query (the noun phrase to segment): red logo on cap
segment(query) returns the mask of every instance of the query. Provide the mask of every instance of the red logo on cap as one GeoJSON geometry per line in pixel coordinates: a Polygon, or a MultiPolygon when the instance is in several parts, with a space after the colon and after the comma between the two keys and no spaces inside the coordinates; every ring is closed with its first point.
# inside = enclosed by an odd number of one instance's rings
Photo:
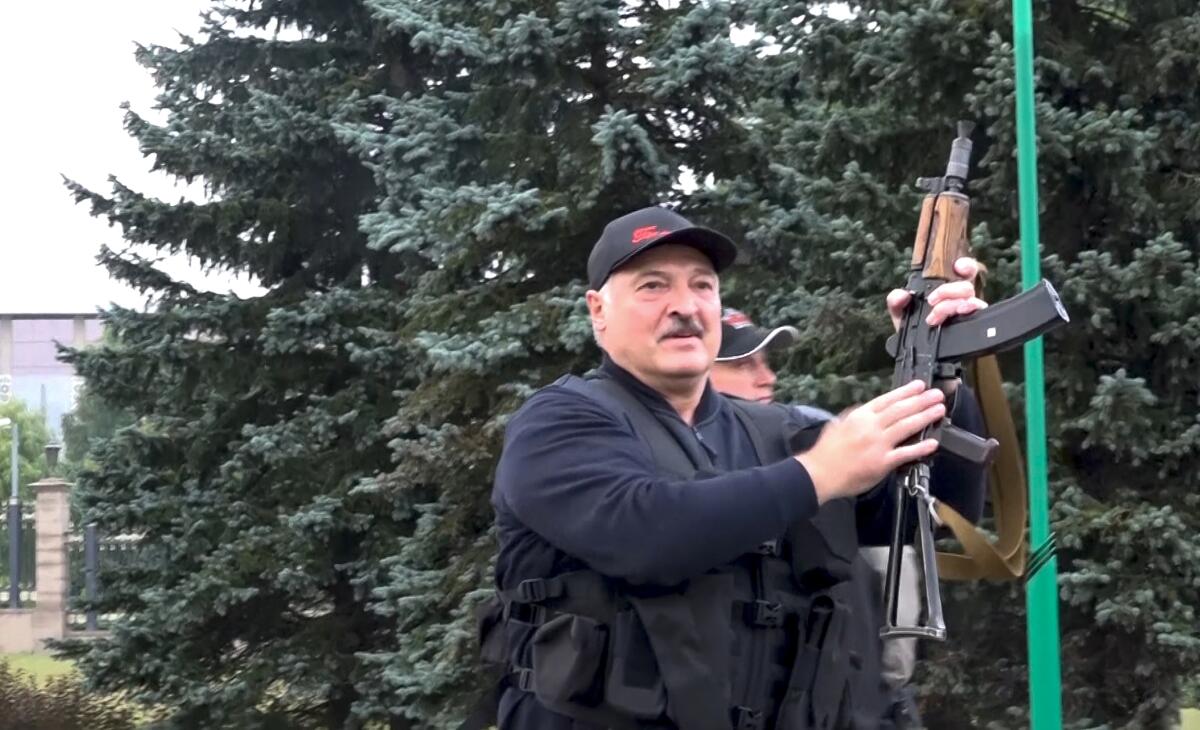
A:
{"type": "Polygon", "coordinates": [[[643,242],[657,237],[668,232],[662,231],[655,225],[639,227],[633,231],[631,242],[634,246],[643,242]]]}
{"type": "Polygon", "coordinates": [[[736,329],[752,325],[751,321],[743,312],[729,308],[723,318],[724,323],[736,329]]]}

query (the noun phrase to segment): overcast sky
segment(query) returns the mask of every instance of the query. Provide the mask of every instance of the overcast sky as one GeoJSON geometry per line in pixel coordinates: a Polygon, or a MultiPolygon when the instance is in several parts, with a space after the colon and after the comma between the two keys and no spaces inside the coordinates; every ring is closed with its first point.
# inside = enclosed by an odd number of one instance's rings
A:
{"type": "MultiPolygon", "coordinates": [[[[134,43],[176,45],[179,33],[192,34],[200,27],[199,13],[212,5],[209,0],[45,0],[7,3],[0,31],[0,137],[4,144],[0,165],[0,313],[91,312],[112,302],[131,307],[143,307],[143,297],[110,279],[94,259],[102,243],[119,250],[125,247],[119,231],[72,201],[61,181],[64,175],[100,192],[109,192],[108,174],[141,192],[174,201],[190,191],[165,176],[150,174],[150,161],[140,155],[134,141],[123,131],[120,104],[128,100],[135,110],[152,118],[155,90],[149,73],[133,60],[134,43]]],[[[162,262],[167,273],[207,289],[251,295],[259,290],[250,282],[219,272],[203,273],[182,256],[162,262]]],[[[834,15],[845,12],[834,3],[834,15]]]]}
{"type": "MultiPolygon", "coordinates": [[[[136,190],[175,200],[187,191],[164,176],[149,174],[150,161],[140,155],[135,143],[123,130],[120,104],[128,100],[138,112],[150,113],[156,91],[149,75],[133,58],[134,42],[175,45],[179,32],[192,33],[200,26],[199,13],[211,4],[205,0],[46,0],[6,4],[0,37],[0,138],[4,141],[0,167],[0,313],[90,312],[113,301],[126,306],[140,306],[142,297],[110,280],[94,258],[102,243],[116,249],[124,247],[119,230],[89,216],[85,208],[74,203],[62,183],[63,174],[103,193],[108,191],[107,175],[113,174],[136,190]]],[[[205,276],[181,257],[163,264],[170,273],[207,288],[252,293],[252,285],[223,275],[205,276]]]]}

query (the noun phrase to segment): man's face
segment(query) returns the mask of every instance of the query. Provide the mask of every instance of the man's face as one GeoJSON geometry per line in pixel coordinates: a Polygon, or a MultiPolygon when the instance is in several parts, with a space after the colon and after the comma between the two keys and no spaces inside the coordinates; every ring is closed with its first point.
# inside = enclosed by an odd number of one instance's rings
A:
{"type": "Polygon", "coordinates": [[[745,399],[770,403],[773,399],[776,376],[769,364],[764,348],[748,356],[734,360],[714,363],[711,378],[714,388],[721,393],[745,399]]]}
{"type": "Polygon", "coordinates": [[[665,244],[641,254],[610,276],[603,292],[587,292],[589,311],[600,345],[617,364],[652,386],[665,380],[690,380],[707,376],[720,345],[720,313],[719,280],[708,257],[695,249],[685,245],[665,244]]]}

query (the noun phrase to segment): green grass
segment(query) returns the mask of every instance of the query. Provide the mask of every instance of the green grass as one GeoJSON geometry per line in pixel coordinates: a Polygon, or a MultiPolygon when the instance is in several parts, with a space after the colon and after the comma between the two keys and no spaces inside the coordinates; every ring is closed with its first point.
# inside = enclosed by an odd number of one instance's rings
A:
{"type": "Polygon", "coordinates": [[[1182,711],[1181,722],[1181,730],[1200,730],[1200,709],[1186,709],[1182,711]]]}
{"type": "MultiPolygon", "coordinates": [[[[71,662],[56,659],[46,654],[19,653],[15,654],[0,654],[0,664],[6,664],[15,671],[30,675],[40,685],[44,685],[50,680],[74,673],[75,669],[71,662]]],[[[134,716],[134,720],[140,726],[158,718],[158,714],[146,708],[131,705],[130,709],[134,716]]]]}
{"type": "MultiPolygon", "coordinates": [[[[40,683],[44,683],[49,679],[71,673],[74,669],[70,662],[59,660],[44,654],[1,654],[0,663],[6,663],[15,670],[30,674],[40,683]]],[[[1200,709],[1184,709],[1181,715],[1181,725],[1180,730],[1200,730],[1200,709]]]]}
{"type": "Polygon", "coordinates": [[[2,654],[0,658],[0,662],[6,663],[15,670],[26,673],[34,677],[39,683],[43,683],[50,679],[73,672],[74,668],[70,662],[59,660],[44,654],[2,654]]]}

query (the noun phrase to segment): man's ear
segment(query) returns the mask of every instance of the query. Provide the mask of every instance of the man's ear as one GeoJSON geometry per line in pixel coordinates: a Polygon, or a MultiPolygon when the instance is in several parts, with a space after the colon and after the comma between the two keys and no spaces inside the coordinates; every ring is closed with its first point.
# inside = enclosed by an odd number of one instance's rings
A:
{"type": "Polygon", "coordinates": [[[607,313],[604,306],[605,297],[598,290],[588,290],[585,296],[593,329],[598,332],[605,330],[605,319],[607,313]]]}

